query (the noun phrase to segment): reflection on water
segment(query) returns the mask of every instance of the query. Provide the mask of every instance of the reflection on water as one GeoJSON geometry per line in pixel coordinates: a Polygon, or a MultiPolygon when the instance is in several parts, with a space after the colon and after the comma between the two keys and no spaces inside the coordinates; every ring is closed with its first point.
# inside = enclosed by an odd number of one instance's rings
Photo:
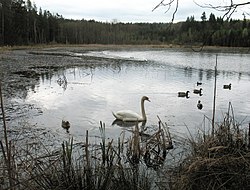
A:
{"type": "MultiPolygon", "coordinates": [[[[207,53],[181,52],[175,52],[171,50],[159,50],[157,51],[116,51],[92,52],[87,56],[109,57],[100,64],[89,64],[67,68],[61,68],[45,75],[41,75],[39,84],[29,90],[25,100],[29,104],[38,106],[42,110],[42,114],[34,117],[30,117],[30,121],[46,127],[52,128],[59,131],[62,120],[69,121],[71,126],[69,130],[70,134],[79,137],[85,136],[85,130],[90,130],[94,134],[98,134],[100,121],[106,123],[106,135],[112,137],[120,133],[119,125],[124,127],[132,123],[113,123],[114,119],[112,112],[122,109],[130,109],[139,112],[140,108],[140,100],[141,96],[145,95],[149,97],[151,101],[145,108],[148,120],[146,126],[158,125],[157,115],[170,126],[172,130],[181,132],[186,125],[192,128],[200,125],[204,116],[205,115],[211,118],[213,94],[215,55],[207,53]],[[189,98],[178,98],[178,91],[190,91],[189,98]],[[202,88],[202,93],[194,94],[192,90],[202,88]],[[197,103],[199,99],[202,103],[202,109],[197,109],[197,103]],[[197,88],[197,80],[202,83],[197,88]]],[[[218,54],[217,101],[216,106],[218,119],[223,117],[223,113],[227,111],[228,101],[232,101],[236,116],[241,122],[250,112],[250,90],[249,82],[250,80],[250,74],[249,55],[231,54],[218,54]],[[223,85],[232,83],[232,87],[231,91],[223,89],[223,85]]],[[[249,123],[249,117],[244,121],[249,123]]]]}
{"type": "Polygon", "coordinates": [[[141,128],[145,128],[146,122],[146,121],[139,122],[133,121],[127,121],[127,122],[120,120],[116,119],[112,122],[112,126],[118,125],[120,127],[125,127],[125,128],[129,127],[133,127],[137,125],[141,127],[141,128]]]}

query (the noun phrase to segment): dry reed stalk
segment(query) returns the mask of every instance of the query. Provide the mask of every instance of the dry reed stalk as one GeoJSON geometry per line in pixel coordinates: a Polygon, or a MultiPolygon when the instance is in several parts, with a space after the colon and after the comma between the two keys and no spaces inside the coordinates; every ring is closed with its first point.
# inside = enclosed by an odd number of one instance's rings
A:
{"type": "Polygon", "coordinates": [[[216,108],[215,110],[216,102],[216,95],[217,81],[217,64],[218,56],[216,53],[216,61],[215,70],[215,74],[214,89],[213,101],[213,105],[212,120],[212,136],[214,135],[215,125],[215,112],[216,108]]]}
{"type": "Polygon", "coordinates": [[[108,142],[108,145],[106,154],[107,156],[106,155],[107,166],[110,167],[114,164],[113,163],[115,156],[115,151],[112,146],[113,140],[112,138],[111,142],[108,142]]]}
{"type": "Polygon", "coordinates": [[[106,161],[105,163],[106,157],[106,145],[105,130],[105,124],[100,121],[100,125],[99,129],[101,134],[101,138],[102,142],[100,143],[101,147],[102,155],[102,164],[105,165],[106,161]]]}
{"type": "Polygon", "coordinates": [[[86,132],[86,133],[85,150],[84,148],[85,152],[85,157],[86,165],[85,163],[83,164],[84,168],[84,178],[86,178],[85,184],[86,184],[88,188],[89,186],[90,188],[92,179],[91,174],[90,161],[89,152],[89,148],[88,133],[88,129],[86,132]]]}
{"type": "Polygon", "coordinates": [[[167,123],[163,123],[159,117],[160,116],[157,116],[159,120],[159,129],[163,129],[161,131],[162,139],[164,147],[163,146],[164,150],[168,150],[173,148],[172,138],[169,130],[167,126],[167,123]],[[166,145],[168,141],[168,146],[166,146],[166,145]]]}
{"type": "Polygon", "coordinates": [[[122,164],[121,165],[123,151],[124,149],[124,141],[125,135],[124,131],[119,135],[122,136],[118,138],[118,149],[117,153],[118,159],[117,163],[120,168],[122,164]]]}
{"type": "Polygon", "coordinates": [[[7,167],[9,183],[10,187],[11,190],[14,185],[14,181],[15,177],[14,171],[12,169],[12,158],[13,156],[11,150],[11,142],[8,141],[7,128],[5,113],[3,100],[2,87],[2,83],[0,80],[0,98],[1,108],[3,123],[4,132],[5,146],[6,151],[5,152],[4,147],[1,141],[1,146],[4,157],[5,163],[7,167]]]}
{"type": "Polygon", "coordinates": [[[148,139],[146,143],[146,149],[143,157],[144,159],[145,164],[149,167],[156,169],[160,166],[162,166],[166,158],[167,154],[167,150],[173,149],[172,140],[172,139],[169,132],[167,128],[167,124],[162,123],[162,122],[158,116],[159,122],[159,126],[157,131],[153,134],[148,139]]]}
{"type": "Polygon", "coordinates": [[[132,155],[136,163],[139,163],[140,155],[140,140],[139,131],[138,122],[135,127],[135,128],[132,139],[132,155]]]}
{"type": "Polygon", "coordinates": [[[248,131],[248,147],[250,150],[250,124],[249,122],[248,131]]]}
{"type": "Polygon", "coordinates": [[[5,142],[6,150],[7,154],[9,152],[8,143],[7,129],[6,120],[4,108],[3,98],[2,89],[1,80],[0,83],[0,94],[1,108],[3,123],[4,132],[4,136],[5,142]]]}
{"type": "Polygon", "coordinates": [[[137,122],[133,131],[131,132],[133,133],[132,137],[128,140],[127,153],[127,157],[129,161],[130,164],[135,167],[139,164],[141,152],[140,145],[140,135],[139,131],[138,122],[137,122]]]}

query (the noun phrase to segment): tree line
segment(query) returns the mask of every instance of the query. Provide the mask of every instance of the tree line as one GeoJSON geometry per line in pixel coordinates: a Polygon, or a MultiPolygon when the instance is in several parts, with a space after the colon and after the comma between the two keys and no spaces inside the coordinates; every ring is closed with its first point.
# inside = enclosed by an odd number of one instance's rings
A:
{"type": "Polygon", "coordinates": [[[21,0],[0,0],[0,45],[24,45],[56,43],[65,44],[179,44],[181,45],[194,44],[213,45],[222,46],[250,47],[250,22],[244,15],[243,20],[233,20],[235,19],[226,20],[211,13],[208,18],[204,11],[201,16],[201,21],[196,21],[194,16],[187,17],[186,21],[175,23],[133,23],[109,22],[100,22],[93,20],[76,20],[66,19],[62,16],[58,14],[53,14],[47,10],[37,9],[36,5],[32,4],[30,0],[25,1],[21,0]]]}

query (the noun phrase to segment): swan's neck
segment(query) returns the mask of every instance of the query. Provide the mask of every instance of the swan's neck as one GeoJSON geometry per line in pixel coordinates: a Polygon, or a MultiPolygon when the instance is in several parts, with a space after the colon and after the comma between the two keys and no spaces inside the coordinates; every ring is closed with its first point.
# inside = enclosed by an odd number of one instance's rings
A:
{"type": "Polygon", "coordinates": [[[147,119],[146,116],[144,105],[144,100],[141,100],[141,109],[142,115],[142,119],[145,120],[147,119]]]}

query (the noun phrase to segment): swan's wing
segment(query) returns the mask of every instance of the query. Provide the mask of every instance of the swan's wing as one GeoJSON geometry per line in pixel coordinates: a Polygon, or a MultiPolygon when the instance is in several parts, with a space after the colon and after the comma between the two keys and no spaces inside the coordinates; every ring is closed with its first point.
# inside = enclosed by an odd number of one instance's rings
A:
{"type": "Polygon", "coordinates": [[[133,120],[131,121],[141,120],[142,117],[137,113],[133,111],[129,110],[122,110],[120,111],[119,111],[115,113],[112,114],[117,118],[117,119],[125,121],[129,121],[133,120]]]}

